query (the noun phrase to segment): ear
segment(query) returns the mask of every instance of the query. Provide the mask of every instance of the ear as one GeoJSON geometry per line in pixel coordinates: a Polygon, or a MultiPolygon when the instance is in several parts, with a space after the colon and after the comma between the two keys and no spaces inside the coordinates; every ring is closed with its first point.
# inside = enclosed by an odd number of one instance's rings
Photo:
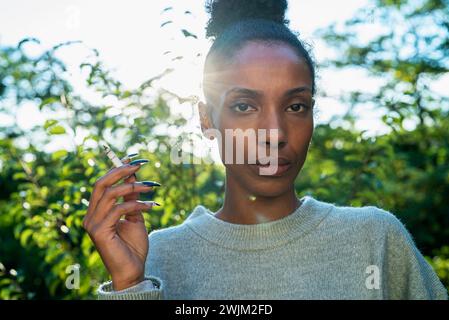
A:
{"type": "Polygon", "coordinates": [[[204,134],[206,130],[214,128],[212,119],[211,118],[209,110],[209,106],[204,103],[200,101],[198,104],[199,114],[200,117],[201,129],[204,134]]]}

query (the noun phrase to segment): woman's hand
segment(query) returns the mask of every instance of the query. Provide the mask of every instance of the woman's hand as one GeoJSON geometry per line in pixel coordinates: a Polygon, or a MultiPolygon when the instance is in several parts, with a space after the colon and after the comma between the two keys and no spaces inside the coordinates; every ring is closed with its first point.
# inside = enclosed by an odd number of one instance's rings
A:
{"type": "Polygon", "coordinates": [[[106,174],[97,180],[92,192],[87,213],[83,221],[83,226],[94,243],[105,265],[111,276],[114,290],[121,290],[132,286],[144,280],[145,261],[148,253],[148,234],[144,222],[142,211],[151,209],[153,202],[138,201],[138,193],[151,191],[152,187],[136,182],[135,172],[139,170],[141,164],[133,165],[125,164],[120,167],[112,169],[106,174]],[[116,204],[118,197],[124,197],[124,203],[116,204]],[[123,178],[125,179],[123,184],[113,185],[123,178]],[[126,219],[119,219],[124,215],[126,219]]]}

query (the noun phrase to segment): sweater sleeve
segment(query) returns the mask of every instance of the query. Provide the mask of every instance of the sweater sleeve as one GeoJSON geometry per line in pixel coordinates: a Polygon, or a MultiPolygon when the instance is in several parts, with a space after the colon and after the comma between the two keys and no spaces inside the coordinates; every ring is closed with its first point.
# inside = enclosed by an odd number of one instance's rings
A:
{"type": "Polygon", "coordinates": [[[446,289],[431,266],[425,259],[416,246],[410,234],[403,224],[392,214],[388,228],[386,242],[386,259],[384,266],[384,292],[387,299],[431,300],[448,300],[448,294],[446,289]]]}
{"type": "Polygon", "coordinates": [[[114,291],[112,285],[112,281],[104,282],[106,283],[101,284],[97,292],[99,300],[161,300],[162,296],[162,282],[159,278],[151,276],[146,276],[144,280],[136,285],[126,289],[118,291],[114,291]]]}

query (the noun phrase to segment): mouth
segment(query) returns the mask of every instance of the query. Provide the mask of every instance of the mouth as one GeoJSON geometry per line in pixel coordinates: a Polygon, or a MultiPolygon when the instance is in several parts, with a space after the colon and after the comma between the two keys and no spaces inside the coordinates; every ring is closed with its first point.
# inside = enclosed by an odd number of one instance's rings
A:
{"type": "Polygon", "coordinates": [[[256,161],[256,164],[251,165],[257,172],[258,175],[272,177],[279,177],[285,175],[292,167],[292,163],[288,159],[284,158],[280,158],[276,159],[261,159],[256,161]]]}

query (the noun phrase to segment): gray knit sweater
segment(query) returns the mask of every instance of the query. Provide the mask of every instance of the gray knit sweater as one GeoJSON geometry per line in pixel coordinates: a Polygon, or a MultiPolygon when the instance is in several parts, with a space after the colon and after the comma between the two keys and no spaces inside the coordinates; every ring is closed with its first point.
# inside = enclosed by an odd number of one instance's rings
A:
{"type": "Polygon", "coordinates": [[[121,291],[113,291],[111,282],[103,283],[98,290],[98,299],[447,299],[447,291],[415,245],[409,233],[404,226],[393,214],[373,206],[357,207],[338,206],[318,200],[310,196],[304,196],[302,205],[291,214],[278,220],[251,225],[233,224],[217,218],[212,212],[202,206],[197,206],[182,224],[154,231],[149,234],[150,247],[145,269],[146,280],[135,286],[121,291]]]}

